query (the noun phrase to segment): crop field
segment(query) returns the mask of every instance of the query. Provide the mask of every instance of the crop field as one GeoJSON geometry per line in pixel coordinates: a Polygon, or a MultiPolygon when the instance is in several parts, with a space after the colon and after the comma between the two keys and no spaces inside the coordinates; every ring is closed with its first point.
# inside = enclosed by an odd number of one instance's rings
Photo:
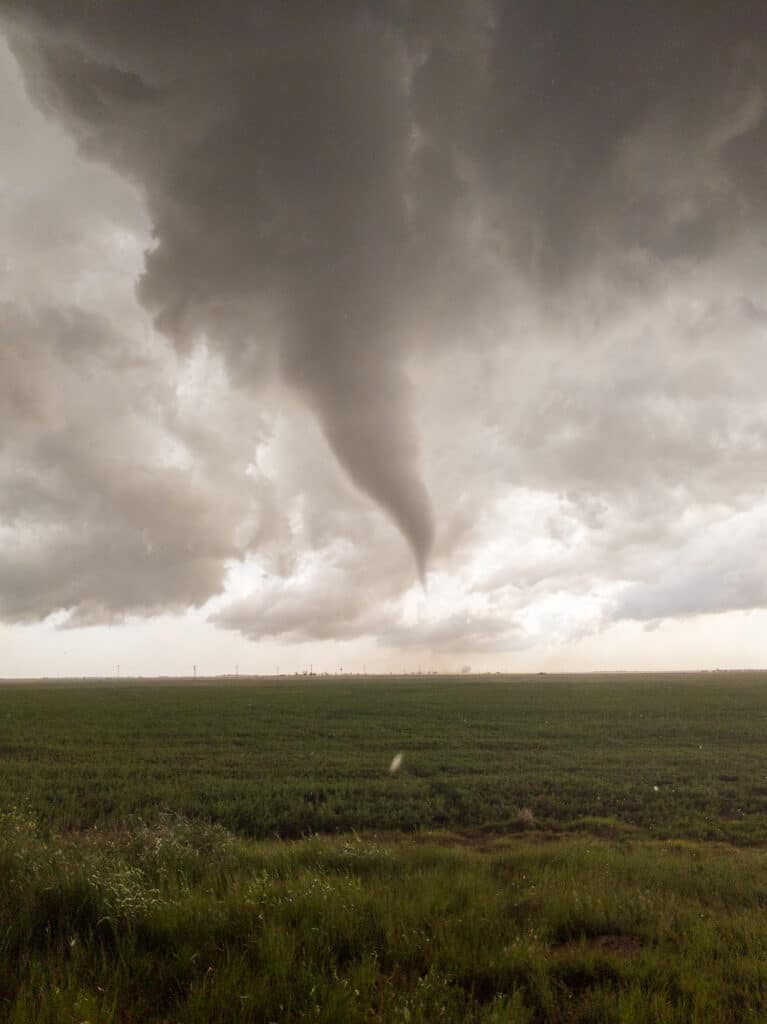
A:
{"type": "Polygon", "coordinates": [[[57,1024],[172,1021],[356,1021],[719,1022],[767,1020],[767,673],[711,673],[698,676],[498,677],[475,679],[275,680],[197,683],[12,684],[0,687],[0,1020],[57,1024]],[[404,755],[398,772],[388,770],[396,753],[404,755]]]}

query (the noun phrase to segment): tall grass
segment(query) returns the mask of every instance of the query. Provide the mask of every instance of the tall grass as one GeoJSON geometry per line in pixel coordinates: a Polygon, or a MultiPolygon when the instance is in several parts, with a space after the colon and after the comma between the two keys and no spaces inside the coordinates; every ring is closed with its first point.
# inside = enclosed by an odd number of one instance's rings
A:
{"type": "Polygon", "coordinates": [[[517,838],[460,847],[446,834],[384,840],[375,836],[313,837],[296,843],[244,840],[217,826],[205,827],[175,816],[118,830],[93,830],[77,834],[43,833],[29,814],[12,811],[3,815],[0,848],[0,1014],[16,1024],[187,1021],[461,1022],[724,1022],[767,1018],[767,857],[764,853],[694,845],[571,839],[554,842],[517,838]]]}

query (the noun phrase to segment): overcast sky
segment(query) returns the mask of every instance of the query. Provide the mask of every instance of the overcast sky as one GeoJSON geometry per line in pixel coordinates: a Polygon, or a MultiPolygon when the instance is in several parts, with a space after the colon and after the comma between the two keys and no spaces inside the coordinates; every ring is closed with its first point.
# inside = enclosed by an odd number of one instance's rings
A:
{"type": "Polygon", "coordinates": [[[83,0],[0,0],[0,675],[160,674],[345,669],[572,670],[764,666],[767,632],[767,165],[767,7],[762,3],[429,0],[115,3],[83,0]]]}

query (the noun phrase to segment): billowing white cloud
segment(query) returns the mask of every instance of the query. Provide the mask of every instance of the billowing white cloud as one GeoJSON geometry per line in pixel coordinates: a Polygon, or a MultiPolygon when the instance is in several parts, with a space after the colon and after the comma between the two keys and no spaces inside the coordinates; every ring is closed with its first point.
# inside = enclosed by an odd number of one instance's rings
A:
{"type": "Polygon", "coordinates": [[[689,531],[679,549],[665,559],[658,572],[651,577],[633,582],[622,594],[613,612],[614,619],[633,619],[650,622],[664,619],[696,615],[767,608],[767,502],[747,512],[727,516],[696,531],[689,531]]]}
{"type": "Polygon", "coordinates": [[[251,417],[248,423],[248,447],[243,447],[231,429],[236,421],[232,408],[216,402],[215,381],[206,377],[204,398],[191,409],[174,381],[173,362],[122,338],[107,320],[74,309],[38,310],[34,316],[8,306],[0,308],[0,433],[0,615],[9,620],[35,620],[64,609],[77,621],[118,617],[128,612],[146,612],[203,603],[223,587],[227,560],[242,556],[259,532],[258,489],[242,487],[251,439],[259,432],[251,417]],[[201,427],[198,416],[207,407],[217,418],[201,427]]]}

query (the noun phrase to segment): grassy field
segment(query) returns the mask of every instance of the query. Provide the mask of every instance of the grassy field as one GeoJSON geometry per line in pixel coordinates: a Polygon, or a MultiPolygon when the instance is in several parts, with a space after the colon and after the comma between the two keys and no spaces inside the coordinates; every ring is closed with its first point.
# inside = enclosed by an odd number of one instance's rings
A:
{"type": "Polygon", "coordinates": [[[767,674],[719,673],[705,676],[278,682],[196,685],[11,685],[0,687],[0,1021],[53,1023],[356,1021],[701,1022],[767,1020],[767,674]],[[405,758],[396,777],[386,770],[398,750],[405,758]]]}
{"type": "Polygon", "coordinates": [[[0,776],[6,801],[27,806],[42,825],[77,830],[170,811],[216,823],[244,836],[296,838],[309,833],[366,829],[411,831],[428,828],[504,831],[517,827],[520,809],[529,809],[540,828],[729,841],[740,844],[767,842],[767,674],[713,674],[696,677],[545,677],[492,681],[283,682],[269,685],[0,686],[0,776]],[[386,770],[397,751],[405,753],[401,773],[391,779],[386,770]]]}

